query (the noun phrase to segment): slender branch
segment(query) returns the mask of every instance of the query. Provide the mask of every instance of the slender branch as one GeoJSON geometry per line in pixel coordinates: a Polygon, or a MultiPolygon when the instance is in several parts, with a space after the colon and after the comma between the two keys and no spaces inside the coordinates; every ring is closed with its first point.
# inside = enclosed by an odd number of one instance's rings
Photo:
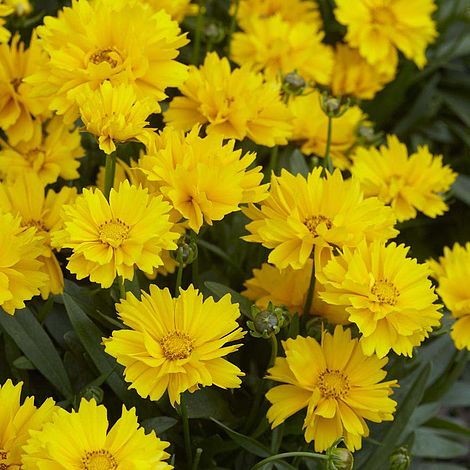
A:
{"type": "Polygon", "coordinates": [[[283,453],[268,457],[259,462],[252,467],[251,470],[257,470],[261,468],[265,465],[272,462],[292,457],[299,457],[311,459],[328,460],[330,459],[327,455],[307,452],[286,452],[288,453],[283,453]]]}
{"type": "Polygon", "coordinates": [[[271,342],[271,354],[268,368],[269,368],[273,367],[277,356],[278,348],[278,343],[277,338],[275,334],[271,334],[270,338],[271,342]]]}
{"type": "Polygon", "coordinates": [[[116,162],[116,153],[114,152],[106,157],[105,174],[104,196],[109,200],[110,191],[114,185],[115,174],[116,162]]]}
{"type": "Polygon", "coordinates": [[[275,172],[277,166],[279,151],[279,149],[277,145],[273,147],[272,146],[271,151],[270,158],[267,176],[270,181],[271,177],[272,172],[275,172]]]}
{"type": "Polygon", "coordinates": [[[200,460],[203,449],[201,448],[197,448],[196,451],[195,458],[193,463],[192,470],[198,470],[200,460]]]}
{"type": "Polygon", "coordinates": [[[191,440],[189,422],[184,394],[181,394],[180,406],[183,428],[184,439],[186,456],[187,464],[187,468],[192,468],[192,461],[191,440]]]}
{"type": "Polygon", "coordinates": [[[330,116],[328,116],[328,122],[327,137],[325,153],[323,162],[324,168],[326,168],[327,169],[329,173],[333,173],[333,166],[332,162],[330,148],[331,150],[332,131],[333,123],[333,118],[330,116]]]}
{"type": "Polygon", "coordinates": [[[118,280],[120,295],[120,299],[125,299],[126,295],[126,292],[125,288],[124,279],[122,276],[118,276],[118,280]]]}
{"type": "Polygon", "coordinates": [[[180,288],[182,283],[182,279],[183,271],[184,267],[182,261],[178,260],[178,266],[176,282],[175,287],[175,297],[177,297],[179,296],[180,288]]]}
{"type": "Polygon", "coordinates": [[[315,283],[315,261],[316,260],[312,259],[312,268],[309,287],[308,290],[306,300],[304,307],[303,312],[304,315],[308,315],[310,312],[313,300],[314,291],[315,283]]]}

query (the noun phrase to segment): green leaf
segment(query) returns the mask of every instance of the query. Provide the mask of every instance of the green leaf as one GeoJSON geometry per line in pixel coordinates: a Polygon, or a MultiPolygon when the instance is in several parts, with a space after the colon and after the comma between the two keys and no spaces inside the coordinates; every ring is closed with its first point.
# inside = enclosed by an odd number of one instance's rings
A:
{"type": "Polygon", "coordinates": [[[288,164],[288,168],[290,172],[294,175],[300,174],[305,177],[309,174],[310,170],[305,157],[299,149],[295,149],[289,157],[286,157],[289,159],[288,164]]]}
{"type": "Polygon", "coordinates": [[[459,175],[454,183],[452,187],[452,192],[458,199],[470,206],[470,177],[465,175],[459,175]]]}
{"type": "Polygon", "coordinates": [[[232,416],[228,405],[228,401],[222,396],[220,391],[210,388],[203,388],[192,393],[185,393],[185,402],[189,419],[205,418],[226,419],[232,416]]]}
{"type": "Polygon", "coordinates": [[[441,430],[441,431],[456,434],[465,438],[470,438],[470,429],[460,424],[449,419],[437,417],[430,419],[426,424],[426,427],[429,427],[441,430]]]}
{"type": "Polygon", "coordinates": [[[151,433],[149,432],[154,431],[158,436],[173,427],[178,423],[177,419],[171,417],[161,416],[162,417],[157,417],[144,420],[141,424],[144,429],[145,429],[146,433],[151,433]]]}
{"type": "Polygon", "coordinates": [[[72,386],[68,377],[62,361],[55,347],[50,338],[30,310],[26,309],[16,312],[14,316],[7,314],[0,308],[0,324],[7,333],[39,372],[66,398],[70,398],[73,394],[72,386]]]}
{"type": "Polygon", "coordinates": [[[13,366],[19,369],[24,370],[35,370],[36,368],[28,358],[24,356],[20,356],[13,362],[13,366]]]}
{"type": "Polygon", "coordinates": [[[461,381],[453,384],[452,388],[447,392],[442,401],[446,407],[470,407],[470,383],[461,381]]]}
{"type": "Polygon", "coordinates": [[[227,286],[214,282],[208,281],[203,284],[215,295],[216,299],[222,298],[225,294],[230,294],[231,296],[232,303],[238,303],[241,313],[247,317],[247,318],[251,319],[251,310],[252,302],[235,291],[227,286]]]}
{"type": "Polygon", "coordinates": [[[466,445],[444,437],[439,435],[435,430],[427,428],[420,428],[415,431],[415,437],[412,449],[412,454],[417,457],[443,459],[450,459],[463,456],[468,453],[468,449],[466,445]]]}

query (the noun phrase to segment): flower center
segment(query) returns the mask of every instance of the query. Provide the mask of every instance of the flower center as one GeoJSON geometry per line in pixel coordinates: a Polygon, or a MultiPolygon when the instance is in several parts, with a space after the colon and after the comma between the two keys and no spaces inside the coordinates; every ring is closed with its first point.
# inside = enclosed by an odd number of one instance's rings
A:
{"type": "Polygon", "coordinates": [[[86,453],[82,460],[82,464],[81,466],[82,470],[114,470],[118,468],[118,464],[115,459],[113,455],[108,451],[103,449],[99,449],[101,450],[91,451],[86,453]]]}
{"type": "Polygon", "coordinates": [[[42,221],[38,220],[31,219],[31,220],[24,222],[24,226],[25,225],[29,227],[35,227],[39,233],[40,232],[42,231],[47,232],[48,230],[47,228],[42,221]]]}
{"type": "Polygon", "coordinates": [[[378,7],[373,9],[371,13],[372,21],[373,23],[381,25],[391,25],[397,22],[394,13],[390,8],[384,7],[378,7]]]}
{"type": "Polygon", "coordinates": [[[109,48],[103,49],[98,50],[91,54],[88,61],[96,65],[106,61],[112,68],[116,68],[117,66],[122,64],[122,58],[119,52],[114,48],[109,48]]]}
{"type": "Polygon", "coordinates": [[[326,225],[329,230],[332,226],[332,224],[331,219],[325,216],[321,215],[314,215],[304,220],[304,224],[312,234],[312,235],[317,236],[317,229],[318,225],[322,223],[326,224],[326,225]]]}
{"type": "Polygon", "coordinates": [[[160,340],[160,344],[162,348],[164,356],[169,360],[185,359],[189,357],[193,349],[193,340],[189,336],[184,333],[178,331],[174,331],[169,333],[160,340]]]}
{"type": "Polygon", "coordinates": [[[99,237],[101,241],[110,245],[116,248],[117,247],[128,238],[130,227],[119,219],[112,219],[102,224],[98,227],[99,237]]]}
{"type": "Polygon", "coordinates": [[[327,369],[319,374],[317,385],[324,399],[325,398],[340,398],[346,395],[350,389],[349,382],[347,376],[343,374],[340,370],[331,370],[327,369]]]}
{"type": "Polygon", "coordinates": [[[385,304],[392,305],[392,306],[396,304],[399,296],[400,295],[398,290],[393,283],[386,279],[375,281],[373,285],[371,290],[372,294],[376,296],[378,302],[385,304]]]}
{"type": "Polygon", "coordinates": [[[6,451],[2,450],[0,450],[0,470],[7,470],[9,465],[6,463],[8,455],[8,454],[6,451]]]}

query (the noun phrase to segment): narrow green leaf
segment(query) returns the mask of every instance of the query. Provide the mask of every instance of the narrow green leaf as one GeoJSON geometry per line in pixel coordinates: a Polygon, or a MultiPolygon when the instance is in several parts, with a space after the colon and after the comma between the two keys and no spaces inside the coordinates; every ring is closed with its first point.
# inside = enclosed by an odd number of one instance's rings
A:
{"type": "Polygon", "coordinates": [[[310,170],[305,157],[300,151],[299,149],[295,149],[292,153],[288,158],[288,167],[290,172],[294,175],[300,174],[305,177],[309,174],[310,170]]]}
{"type": "Polygon", "coordinates": [[[465,455],[469,452],[467,446],[463,444],[439,435],[435,430],[427,428],[420,428],[415,431],[415,437],[412,449],[412,454],[418,457],[438,459],[450,459],[460,457],[465,455]]]}
{"type": "Polygon", "coordinates": [[[208,281],[203,284],[214,294],[214,296],[218,299],[222,298],[225,294],[230,294],[231,296],[232,303],[238,303],[241,313],[247,317],[251,319],[251,310],[252,302],[235,291],[227,286],[214,282],[208,281]]]}
{"type": "Polygon", "coordinates": [[[459,175],[454,183],[452,187],[452,192],[458,199],[470,206],[470,177],[465,175],[459,175]]]}
{"type": "Polygon", "coordinates": [[[430,419],[426,424],[426,427],[429,427],[441,430],[442,431],[459,435],[468,439],[470,439],[470,429],[460,424],[449,419],[437,417],[430,419]]]}
{"type": "Polygon", "coordinates": [[[222,391],[211,388],[202,388],[192,393],[185,393],[185,401],[187,409],[188,418],[192,419],[203,418],[212,418],[222,420],[233,418],[228,405],[228,401],[222,396],[222,391]]]}
{"type": "Polygon", "coordinates": [[[141,424],[144,429],[145,429],[146,433],[151,433],[149,432],[154,431],[158,436],[173,427],[178,423],[177,419],[171,417],[161,416],[162,417],[157,417],[144,420],[141,424]]]}
{"type": "Polygon", "coordinates": [[[0,308],[0,324],[6,332],[41,374],[66,398],[70,398],[73,394],[72,386],[68,377],[62,361],[50,338],[30,310],[26,309],[16,312],[14,316],[8,315],[0,308]]]}

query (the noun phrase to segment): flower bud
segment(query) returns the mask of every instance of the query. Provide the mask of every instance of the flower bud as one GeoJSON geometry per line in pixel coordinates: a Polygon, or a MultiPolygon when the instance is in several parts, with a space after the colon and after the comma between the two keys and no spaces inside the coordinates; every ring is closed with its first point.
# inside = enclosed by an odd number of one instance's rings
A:
{"type": "Polygon", "coordinates": [[[381,143],[383,137],[381,133],[377,133],[369,122],[362,122],[358,127],[356,132],[358,144],[365,147],[374,146],[374,147],[381,143]]]}
{"type": "Polygon", "coordinates": [[[333,118],[338,118],[342,116],[349,109],[350,105],[350,99],[342,97],[338,98],[331,95],[326,91],[321,94],[320,104],[323,111],[328,117],[333,118]]]}
{"type": "Polygon", "coordinates": [[[271,302],[270,302],[266,310],[262,310],[255,306],[252,307],[252,315],[253,321],[248,321],[247,324],[250,330],[250,334],[255,337],[269,338],[272,334],[276,335],[280,330],[289,320],[288,311],[283,307],[274,307],[271,302]]]}
{"type": "Polygon", "coordinates": [[[204,33],[206,38],[206,42],[213,44],[217,44],[223,41],[225,37],[225,30],[222,23],[219,21],[214,20],[210,20],[206,25],[204,29],[204,33]]]}
{"type": "Polygon", "coordinates": [[[80,398],[84,398],[89,401],[93,398],[95,400],[97,404],[101,404],[103,400],[104,394],[103,390],[100,387],[92,385],[89,385],[82,389],[80,393],[80,398]]]}
{"type": "Polygon", "coordinates": [[[346,448],[335,447],[328,451],[327,452],[329,459],[326,466],[327,470],[353,470],[354,459],[352,453],[346,448]]]}
{"type": "Polygon", "coordinates": [[[282,89],[285,94],[289,96],[297,96],[302,95],[305,90],[307,85],[303,77],[295,71],[289,73],[283,77],[282,89]]]}
{"type": "Polygon", "coordinates": [[[390,470],[407,470],[411,464],[411,459],[410,454],[406,446],[402,446],[394,450],[394,451],[390,456],[389,460],[390,464],[390,470]]]}
{"type": "Polygon", "coordinates": [[[187,235],[184,235],[177,241],[178,248],[170,253],[172,258],[184,267],[192,263],[196,259],[198,254],[198,250],[197,243],[187,235]]]}

